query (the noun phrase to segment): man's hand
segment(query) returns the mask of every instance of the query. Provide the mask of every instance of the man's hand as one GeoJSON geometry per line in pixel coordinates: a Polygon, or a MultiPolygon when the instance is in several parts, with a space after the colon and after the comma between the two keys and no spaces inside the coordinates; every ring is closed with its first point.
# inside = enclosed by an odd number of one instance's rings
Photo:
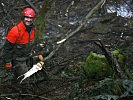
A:
{"type": "Polygon", "coordinates": [[[38,55],[39,60],[42,61],[44,60],[42,59],[44,59],[42,55],[38,55]]]}
{"type": "Polygon", "coordinates": [[[11,69],[12,68],[12,64],[13,63],[9,62],[5,64],[5,66],[7,69],[11,69]]]}
{"type": "Polygon", "coordinates": [[[37,66],[41,68],[42,68],[42,67],[44,64],[44,62],[40,61],[41,62],[37,63],[37,66]]]}
{"type": "Polygon", "coordinates": [[[39,56],[34,56],[33,58],[33,62],[36,62],[43,61],[43,59],[44,59],[42,55],[37,55],[39,56]]]}

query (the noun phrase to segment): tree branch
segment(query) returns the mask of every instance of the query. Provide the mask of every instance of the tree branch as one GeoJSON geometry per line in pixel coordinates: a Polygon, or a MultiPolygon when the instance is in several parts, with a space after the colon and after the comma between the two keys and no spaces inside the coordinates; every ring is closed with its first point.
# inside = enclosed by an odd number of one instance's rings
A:
{"type": "Polygon", "coordinates": [[[10,94],[0,94],[0,97],[4,97],[13,96],[26,96],[37,97],[44,100],[51,100],[51,99],[41,96],[30,94],[21,94],[17,93],[14,93],[10,94]]]}
{"type": "Polygon", "coordinates": [[[80,31],[80,29],[84,26],[83,22],[84,23],[97,11],[101,6],[102,5],[106,2],[106,0],[102,0],[88,13],[80,22],[80,26],[79,26],[73,31],[68,34],[65,38],[58,42],[56,43],[58,44],[56,49],[51,52],[44,60],[44,61],[49,59],[54,55],[57,50],[58,52],[58,50],[67,40],[73,36],[79,31],[80,31]]]}

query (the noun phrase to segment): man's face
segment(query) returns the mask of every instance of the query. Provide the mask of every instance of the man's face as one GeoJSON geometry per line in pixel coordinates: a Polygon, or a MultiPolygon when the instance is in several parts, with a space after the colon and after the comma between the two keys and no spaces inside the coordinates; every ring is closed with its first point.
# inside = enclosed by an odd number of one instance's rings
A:
{"type": "Polygon", "coordinates": [[[31,17],[24,17],[24,24],[28,26],[32,24],[33,22],[33,18],[31,17]]]}

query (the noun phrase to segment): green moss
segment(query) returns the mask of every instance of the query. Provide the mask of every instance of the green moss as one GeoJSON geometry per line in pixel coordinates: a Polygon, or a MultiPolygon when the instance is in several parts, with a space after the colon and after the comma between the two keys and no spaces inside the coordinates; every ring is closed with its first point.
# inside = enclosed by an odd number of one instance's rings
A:
{"type": "Polygon", "coordinates": [[[115,56],[118,56],[119,52],[119,50],[115,50],[113,52],[112,50],[112,54],[115,56]]]}
{"type": "Polygon", "coordinates": [[[84,66],[84,70],[89,78],[102,78],[107,76],[111,76],[112,74],[112,70],[107,61],[104,55],[98,54],[91,52],[89,56],[87,58],[84,66]]]}
{"type": "Polygon", "coordinates": [[[119,63],[123,63],[124,57],[124,55],[120,54],[120,52],[117,48],[117,50],[112,51],[112,53],[117,59],[119,63]]]}

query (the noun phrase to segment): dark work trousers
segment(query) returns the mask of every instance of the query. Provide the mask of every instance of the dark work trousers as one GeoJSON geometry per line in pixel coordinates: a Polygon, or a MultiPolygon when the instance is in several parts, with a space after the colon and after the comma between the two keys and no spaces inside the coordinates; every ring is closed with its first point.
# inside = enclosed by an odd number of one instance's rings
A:
{"type": "MultiPolygon", "coordinates": [[[[15,60],[13,63],[13,68],[14,80],[16,80],[16,84],[18,85],[19,92],[22,93],[32,93],[32,89],[30,88],[34,88],[32,86],[32,84],[30,84],[30,78],[26,78],[20,85],[20,82],[23,77],[19,79],[17,79],[19,76],[24,74],[30,69],[31,69],[32,66],[31,61],[32,63],[31,59],[27,59],[29,60],[15,60]]],[[[32,100],[30,98],[32,97],[27,97],[29,96],[25,97],[25,99],[23,100],[32,100]]]]}
{"type": "MultiPolygon", "coordinates": [[[[14,79],[16,79],[20,76],[24,74],[32,68],[33,64],[33,59],[32,58],[26,59],[25,59],[21,58],[23,59],[18,59],[13,61],[13,69],[14,79]]],[[[29,83],[29,78],[27,78],[21,83],[29,83]]]]}
{"type": "MultiPolygon", "coordinates": [[[[22,75],[28,71],[28,67],[25,59],[25,61],[19,61],[15,60],[13,64],[13,68],[14,78],[16,81],[17,79],[20,75],[22,75]]],[[[28,83],[28,79],[26,81],[25,79],[23,83],[28,83]]],[[[19,80],[18,79],[18,81],[19,81],[19,80]]]]}
{"type": "Polygon", "coordinates": [[[25,89],[27,93],[27,89],[24,88],[29,88],[30,87],[29,80],[30,82],[29,78],[26,78],[20,85],[20,82],[23,77],[22,77],[18,79],[17,79],[19,76],[24,74],[31,68],[29,62],[30,64],[30,60],[14,60],[13,63],[13,69],[14,79],[13,77],[12,85],[17,85],[21,87],[22,91],[24,90],[25,92],[25,89]]]}

